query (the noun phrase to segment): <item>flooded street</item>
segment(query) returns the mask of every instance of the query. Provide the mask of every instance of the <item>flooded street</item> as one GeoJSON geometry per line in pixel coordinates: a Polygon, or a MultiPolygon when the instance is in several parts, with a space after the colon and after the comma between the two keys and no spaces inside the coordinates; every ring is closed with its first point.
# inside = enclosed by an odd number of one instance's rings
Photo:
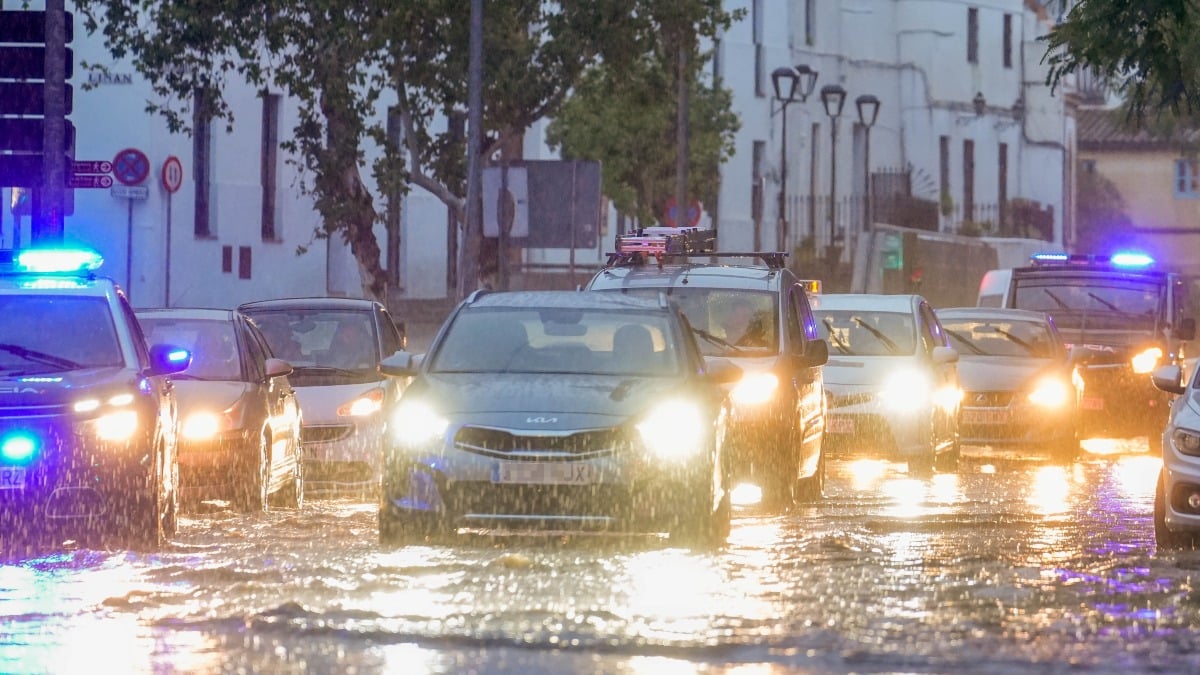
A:
{"type": "Polygon", "coordinates": [[[914,479],[901,464],[846,458],[830,462],[825,504],[783,516],[737,512],[727,548],[715,553],[694,552],[646,539],[466,538],[449,546],[419,546],[387,551],[377,547],[375,506],[346,499],[311,500],[304,510],[244,516],[220,509],[184,517],[171,547],[155,555],[82,550],[6,561],[0,568],[0,672],[147,672],[460,672],[761,673],[784,672],[1195,672],[1200,669],[1200,598],[1193,591],[1200,553],[1157,553],[1150,520],[1159,460],[1135,446],[1094,444],[1078,462],[1066,468],[1030,458],[967,451],[958,471],[914,479]]]}

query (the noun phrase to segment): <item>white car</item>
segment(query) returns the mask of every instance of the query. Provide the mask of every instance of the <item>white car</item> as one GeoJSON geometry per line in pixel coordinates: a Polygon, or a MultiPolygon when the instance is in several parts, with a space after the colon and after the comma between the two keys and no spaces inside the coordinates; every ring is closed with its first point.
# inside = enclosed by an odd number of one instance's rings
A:
{"type": "Polygon", "coordinates": [[[832,455],[840,451],[907,461],[911,472],[956,467],[959,452],[958,413],[962,394],[957,380],[957,356],[929,303],[920,295],[840,294],[819,294],[810,298],[817,323],[829,345],[829,359],[823,371],[827,401],[826,444],[832,455]]]}
{"type": "Polygon", "coordinates": [[[1189,386],[1184,384],[1183,369],[1179,364],[1163,365],[1151,372],[1151,377],[1155,386],[1168,393],[1176,395],[1172,403],[1167,423],[1162,433],[1162,454],[1163,464],[1157,484],[1153,518],[1156,542],[1163,549],[1193,548],[1200,539],[1200,378],[1200,369],[1192,373],[1189,386]]]}

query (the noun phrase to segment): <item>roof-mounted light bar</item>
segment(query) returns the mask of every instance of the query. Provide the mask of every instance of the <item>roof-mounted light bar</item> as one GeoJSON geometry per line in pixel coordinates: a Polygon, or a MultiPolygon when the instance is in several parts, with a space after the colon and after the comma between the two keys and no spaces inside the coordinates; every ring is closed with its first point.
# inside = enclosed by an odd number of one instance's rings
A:
{"type": "Polygon", "coordinates": [[[1138,252],[1119,252],[1109,256],[1085,254],[1071,254],[1060,252],[1048,252],[1044,253],[1036,253],[1031,256],[1031,263],[1037,266],[1056,265],[1108,265],[1125,268],[1146,268],[1154,265],[1155,261],[1151,256],[1138,252]]]}
{"type": "Polygon", "coordinates": [[[75,274],[86,275],[98,269],[103,263],[103,257],[94,250],[79,248],[47,249],[36,249],[11,250],[0,252],[0,272],[11,274],[75,274]]]}

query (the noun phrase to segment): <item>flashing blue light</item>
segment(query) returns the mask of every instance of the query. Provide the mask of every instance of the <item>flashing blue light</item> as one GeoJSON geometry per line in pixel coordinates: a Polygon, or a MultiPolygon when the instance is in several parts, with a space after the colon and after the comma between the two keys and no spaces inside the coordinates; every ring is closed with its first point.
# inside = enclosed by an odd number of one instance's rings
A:
{"type": "Polygon", "coordinates": [[[1154,264],[1154,259],[1145,254],[1132,252],[1120,252],[1111,256],[1110,260],[1113,265],[1123,267],[1145,267],[1154,264]]]}
{"type": "Polygon", "coordinates": [[[1069,256],[1067,253],[1055,252],[1050,252],[1046,253],[1036,253],[1031,256],[1031,259],[1036,262],[1065,262],[1069,260],[1069,256]]]}
{"type": "Polygon", "coordinates": [[[10,462],[17,463],[23,463],[32,458],[37,449],[36,438],[27,434],[19,433],[8,436],[0,444],[0,457],[10,462]]]}
{"type": "Polygon", "coordinates": [[[97,252],[86,249],[27,249],[19,252],[16,256],[16,268],[21,271],[31,273],[71,273],[90,272],[99,268],[103,262],[103,258],[97,252]]]}
{"type": "Polygon", "coordinates": [[[177,349],[169,352],[166,357],[169,362],[174,363],[182,363],[187,361],[191,354],[185,349],[177,349]]]}

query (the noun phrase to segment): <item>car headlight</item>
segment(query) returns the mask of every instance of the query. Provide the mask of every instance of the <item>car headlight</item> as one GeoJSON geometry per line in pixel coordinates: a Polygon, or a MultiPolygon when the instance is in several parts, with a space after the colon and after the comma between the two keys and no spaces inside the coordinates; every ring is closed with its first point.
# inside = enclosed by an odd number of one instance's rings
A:
{"type": "Polygon", "coordinates": [[[99,416],[95,421],[96,436],[105,441],[123,441],[129,439],[138,430],[138,416],[136,410],[126,409],[107,412],[99,416]]]}
{"type": "Polygon", "coordinates": [[[1182,429],[1175,429],[1172,434],[1172,440],[1175,447],[1180,453],[1195,456],[1200,456],[1200,433],[1182,429]]]}
{"type": "Polygon", "coordinates": [[[337,411],[337,415],[343,417],[349,416],[358,417],[374,414],[382,409],[384,397],[384,392],[382,388],[377,388],[369,391],[340,406],[337,411]]]}
{"type": "Polygon", "coordinates": [[[401,402],[397,408],[392,419],[395,438],[400,445],[411,446],[416,446],[436,439],[444,434],[449,424],[447,420],[436,412],[431,405],[419,401],[401,402]]]}
{"type": "Polygon", "coordinates": [[[779,384],[779,378],[773,373],[762,372],[764,373],[748,373],[735,385],[730,394],[733,401],[738,404],[745,405],[760,405],[772,399],[779,384]]]}
{"type": "Polygon", "coordinates": [[[1048,377],[1038,381],[1035,387],[1027,396],[1029,402],[1040,407],[1051,408],[1058,408],[1067,404],[1073,396],[1072,390],[1068,384],[1061,379],[1048,377]]]}
{"type": "Polygon", "coordinates": [[[884,385],[879,394],[880,401],[890,409],[900,411],[913,411],[929,404],[933,393],[933,385],[932,380],[928,373],[914,369],[903,369],[893,373],[885,380],[884,385]]]}
{"type": "Polygon", "coordinates": [[[693,403],[677,400],[658,404],[636,427],[645,445],[650,452],[661,459],[674,460],[689,458],[701,452],[705,426],[699,410],[693,403]]]}
{"type": "Polygon", "coordinates": [[[1134,373],[1139,374],[1147,374],[1154,370],[1158,365],[1163,355],[1162,349],[1158,347],[1151,347],[1141,351],[1131,358],[1131,365],[1134,373]]]}

